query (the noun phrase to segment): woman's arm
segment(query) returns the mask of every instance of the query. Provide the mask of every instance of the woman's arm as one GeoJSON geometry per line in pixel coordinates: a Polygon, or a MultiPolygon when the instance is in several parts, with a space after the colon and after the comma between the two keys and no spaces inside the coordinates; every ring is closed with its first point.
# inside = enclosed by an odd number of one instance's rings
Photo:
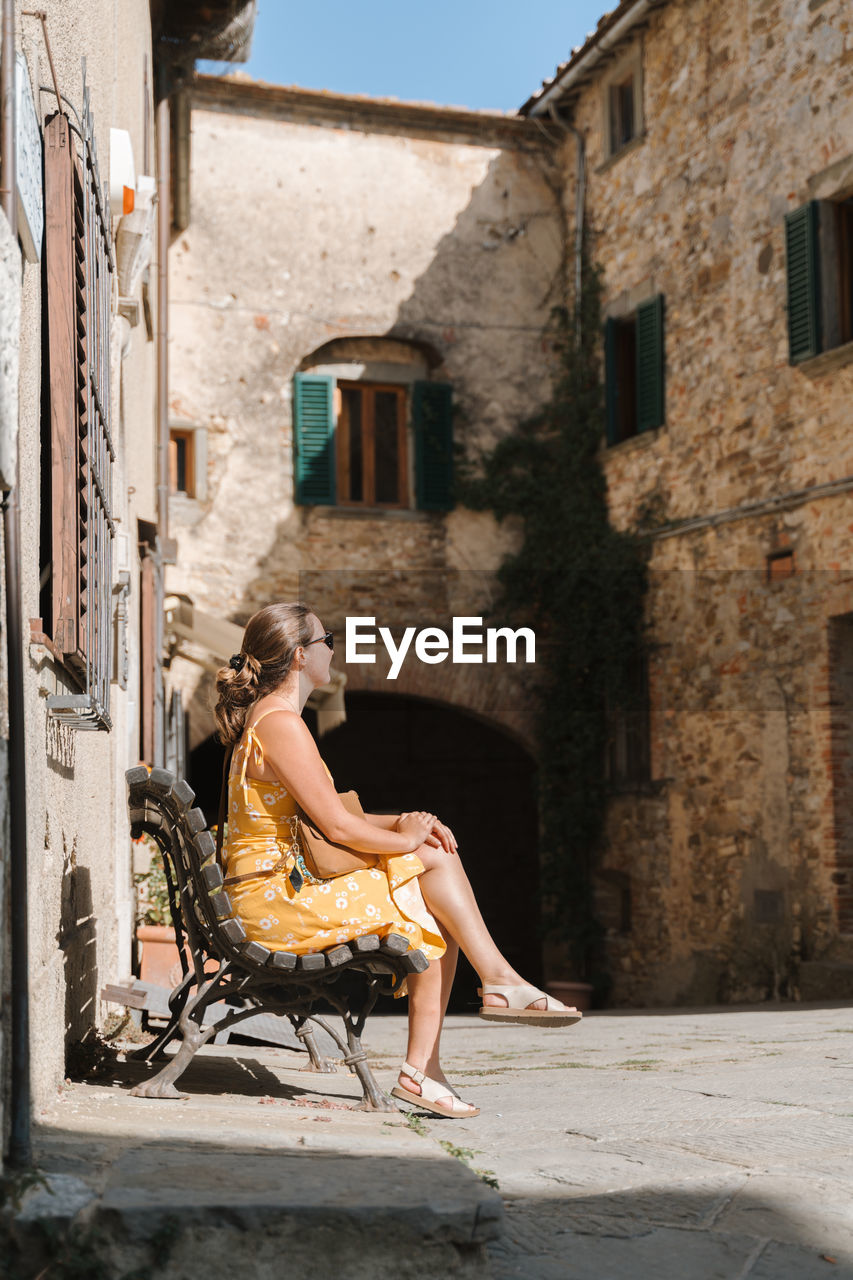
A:
{"type": "Polygon", "coordinates": [[[435,814],[409,814],[402,820],[388,816],[394,823],[401,821],[400,829],[385,828],[347,811],[335,791],[309,730],[299,715],[283,709],[265,719],[263,733],[264,756],[284,786],[330,841],[347,846],[355,851],[390,856],[412,852],[425,841],[435,821],[435,814]]]}
{"type": "Polygon", "coordinates": [[[392,814],[364,814],[365,819],[375,827],[387,830],[394,830],[400,815],[392,814]]]}
{"type": "MultiPolygon", "coordinates": [[[[430,832],[423,842],[437,848],[443,848],[448,852],[457,853],[457,844],[452,831],[437,819],[436,819],[430,832]]],[[[400,830],[399,823],[408,815],[364,814],[366,820],[377,827],[389,830],[400,830]]]]}

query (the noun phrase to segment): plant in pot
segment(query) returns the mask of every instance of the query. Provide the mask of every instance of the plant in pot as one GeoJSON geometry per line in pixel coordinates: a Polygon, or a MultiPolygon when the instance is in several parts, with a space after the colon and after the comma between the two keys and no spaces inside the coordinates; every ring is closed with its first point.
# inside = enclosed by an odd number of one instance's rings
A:
{"type": "Polygon", "coordinates": [[[137,895],[137,935],[140,980],[172,989],[181,978],[181,967],[175,932],[172,924],[167,881],[161,853],[154,839],[145,833],[135,842],[140,851],[133,861],[141,863],[147,860],[146,869],[135,872],[133,877],[137,895]]]}

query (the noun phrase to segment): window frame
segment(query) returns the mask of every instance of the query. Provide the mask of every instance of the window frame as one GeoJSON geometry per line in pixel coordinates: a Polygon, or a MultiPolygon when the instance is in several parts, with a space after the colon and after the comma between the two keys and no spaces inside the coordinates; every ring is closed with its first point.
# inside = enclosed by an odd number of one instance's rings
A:
{"type": "Polygon", "coordinates": [[[642,45],[638,43],[616,60],[602,83],[602,154],[604,163],[614,160],[635,146],[645,135],[645,124],[643,106],[643,66],[642,45]],[[630,137],[614,146],[614,101],[620,88],[630,79],[633,87],[633,131],[630,137]]]}
{"type": "Polygon", "coordinates": [[[651,679],[649,654],[643,650],[633,656],[629,677],[630,687],[623,702],[606,706],[605,778],[611,792],[645,791],[652,785],[652,724],[651,679]]]}
{"type": "Polygon", "coordinates": [[[789,364],[808,373],[846,363],[853,357],[853,190],[842,190],[811,199],[785,215],[786,310],[789,364]]]}
{"type": "Polygon", "coordinates": [[[207,429],[192,422],[180,420],[171,420],[169,426],[169,493],[170,501],[205,501],[207,497],[207,429]],[[186,478],[189,487],[184,489],[175,488],[176,474],[176,462],[172,447],[173,441],[182,437],[187,441],[186,478]]]}
{"type": "Polygon", "coordinates": [[[355,380],[336,379],[334,391],[336,428],[335,435],[335,465],[337,506],[353,509],[401,510],[411,508],[411,498],[409,472],[409,395],[406,385],[355,380]],[[375,487],[376,472],[375,405],[377,392],[393,394],[397,401],[398,479],[398,502],[384,502],[376,500],[375,487]],[[361,393],[362,399],[362,439],[363,498],[357,499],[350,498],[349,455],[349,424],[343,409],[345,391],[361,393]]]}
{"type": "Polygon", "coordinates": [[[170,496],[181,494],[190,498],[195,498],[195,433],[190,429],[169,426],[169,486],[170,496]],[[185,484],[182,488],[179,483],[179,454],[181,441],[185,446],[184,469],[185,484]]]}
{"type": "Polygon", "coordinates": [[[608,309],[605,318],[604,335],[605,413],[605,441],[608,449],[613,449],[644,436],[650,436],[666,426],[666,318],[665,295],[660,292],[646,292],[645,287],[624,295],[608,309]],[[631,357],[632,348],[634,365],[630,372],[627,387],[619,375],[631,357]],[[631,429],[623,433],[622,426],[629,416],[631,429]],[[631,394],[630,405],[626,408],[625,394],[631,394]]]}

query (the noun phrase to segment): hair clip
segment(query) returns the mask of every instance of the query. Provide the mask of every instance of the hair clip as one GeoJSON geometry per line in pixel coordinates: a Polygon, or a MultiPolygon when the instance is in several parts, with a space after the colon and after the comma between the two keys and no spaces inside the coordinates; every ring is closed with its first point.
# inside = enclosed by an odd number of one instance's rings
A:
{"type": "Polygon", "coordinates": [[[237,672],[241,670],[245,663],[246,659],[246,655],[242,653],[232,654],[229,660],[228,665],[237,672]]]}

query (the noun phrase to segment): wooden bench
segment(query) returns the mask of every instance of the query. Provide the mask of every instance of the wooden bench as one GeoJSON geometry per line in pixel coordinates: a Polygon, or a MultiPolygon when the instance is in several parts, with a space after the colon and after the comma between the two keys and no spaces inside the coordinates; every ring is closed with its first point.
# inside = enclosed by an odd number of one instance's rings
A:
{"type": "Polygon", "coordinates": [[[272,951],[248,936],[223,886],[223,873],[216,859],[216,843],[189,785],[163,769],[140,766],[126,772],[131,830],[135,839],[145,831],[154,838],[163,856],[173,921],[184,975],[169,997],[170,1020],[160,1036],[131,1055],[149,1061],[168,1059],[160,1072],[131,1091],[138,1097],[181,1098],[175,1085],[199,1047],[219,1031],[260,1013],[287,1016],[308,1052],[312,1066],[319,1071],[335,1070],[318,1052],[312,1024],[319,1024],[341,1049],[344,1063],[356,1071],[364,1094],[358,1110],[396,1111],[396,1105],[376,1084],[360,1041],[364,1025],[380,994],[394,995],[409,973],[423,972],[429,961],[402,936],[367,934],[317,953],[299,956],[287,951],[272,951]],[[314,1010],[325,1001],[343,1019],[345,1040],[314,1010]],[[234,1008],[225,1018],[204,1026],[205,1011],[211,1004],[223,1001],[234,1008]],[[182,1044],[170,1058],[165,1054],[166,1045],[180,1036],[182,1044]],[[212,972],[211,959],[219,966],[212,972]]]}

